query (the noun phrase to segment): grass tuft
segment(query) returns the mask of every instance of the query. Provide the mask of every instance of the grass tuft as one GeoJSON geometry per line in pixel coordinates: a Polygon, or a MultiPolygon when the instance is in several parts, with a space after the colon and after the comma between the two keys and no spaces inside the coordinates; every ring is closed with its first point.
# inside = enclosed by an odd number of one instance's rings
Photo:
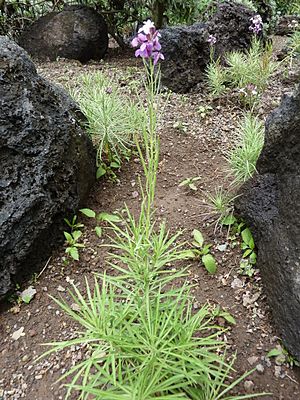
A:
{"type": "Polygon", "coordinates": [[[240,123],[236,146],[228,152],[226,157],[230,167],[230,169],[237,183],[242,183],[251,178],[256,171],[256,163],[263,147],[264,141],[264,125],[258,118],[250,113],[246,114],[242,123],[240,123]]]}

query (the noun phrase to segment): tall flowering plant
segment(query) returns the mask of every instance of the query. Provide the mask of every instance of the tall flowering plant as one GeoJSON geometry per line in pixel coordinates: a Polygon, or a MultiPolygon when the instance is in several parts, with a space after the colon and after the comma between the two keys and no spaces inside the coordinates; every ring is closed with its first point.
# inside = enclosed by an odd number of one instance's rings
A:
{"type": "Polygon", "coordinates": [[[143,144],[145,151],[142,150],[138,141],[136,141],[146,180],[146,186],[144,190],[141,185],[143,196],[142,214],[145,222],[145,228],[150,229],[153,207],[156,183],[156,179],[159,155],[159,139],[157,133],[157,121],[160,108],[157,101],[157,96],[159,91],[160,79],[160,71],[158,63],[160,60],[164,60],[164,56],[161,51],[161,45],[159,42],[161,35],[156,29],[154,24],[151,20],[147,20],[139,30],[137,35],[131,42],[132,47],[137,48],[134,56],[143,58],[147,78],[145,85],[147,96],[147,105],[146,109],[148,114],[147,123],[143,128],[143,144]]]}

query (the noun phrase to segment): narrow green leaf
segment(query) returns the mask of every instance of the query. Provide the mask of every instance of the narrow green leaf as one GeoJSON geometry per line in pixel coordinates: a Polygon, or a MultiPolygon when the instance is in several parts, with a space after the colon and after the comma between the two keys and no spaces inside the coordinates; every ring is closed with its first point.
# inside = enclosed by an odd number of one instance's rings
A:
{"type": "Polygon", "coordinates": [[[198,190],[194,183],[190,183],[189,186],[189,188],[193,190],[193,191],[197,191],[198,190]]]}
{"type": "Polygon", "coordinates": [[[235,318],[229,313],[227,312],[223,312],[219,315],[222,317],[229,323],[233,325],[237,324],[236,323],[236,321],[235,318]]]}

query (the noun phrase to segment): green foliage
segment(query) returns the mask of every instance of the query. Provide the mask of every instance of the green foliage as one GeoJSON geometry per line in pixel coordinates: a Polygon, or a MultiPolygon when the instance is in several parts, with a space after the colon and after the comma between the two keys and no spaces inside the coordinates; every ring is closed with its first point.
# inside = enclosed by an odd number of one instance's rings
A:
{"type": "Polygon", "coordinates": [[[192,177],[184,179],[181,183],[180,181],[179,187],[186,186],[193,191],[197,191],[198,190],[196,184],[195,186],[195,182],[196,182],[202,178],[200,177],[192,177]]]}
{"type": "Polygon", "coordinates": [[[289,14],[292,15],[296,14],[300,14],[300,1],[298,0],[275,0],[277,12],[279,12],[283,15],[289,14]]]}
{"type": "Polygon", "coordinates": [[[244,182],[254,175],[253,174],[256,170],[256,163],[261,152],[264,142],[264,127],[261,121],[250,113],[247,113],[239,127],[239,131],[236,146],[227,153],[227,160],[230,166],[231,171],[238,183],[244,182]]]}
{"type": "Polygon", "coordinates": [[[219,60],[215,61],[212,61],[207,67],[206,72],[207,82],[209,90],[212,95],[217,97],[225,93],[226,89],[225,85],[228,80],[227,73],[227,69],[223,68],[220,64],[219,60]]]}
{"type": "Polygon", "coordinates": [[[226,363],[225,356],[219,356],[216,350],[223,348],[224,344],[217,336],[223,330],[214,325],[212,317],[207,306],[203,306],[195,315],[193,311],[189,287],[185,285],[181,289],[165,290],[158,286],[155,297],[151,291],[134,292],[135,296],[129,295],[109,280],[103,275],[101,285],[95,279],[93,291],[86,281],[86,300],[75,284],[69,294],[77,307],[75,312],[66,302],[54,300],[65,312],[81,326],[82,337],[56,344],[51,351],[58,350],[74,345],[87,344],[90,353],[88,358],[72,368],[63,377],[72,376],[68,391],[75,390],[80,392],[80,399],[87,399],[91,395],[104,399],[134,399],[142,400],[191,398],[196,399],[231,399],[248,398],[243,396],[227,397],[227,393],[236,383],[228,385],[227,380],[233,366],[226,363]]]}
{"type": "Polygon", "coordinates": [[[225,319],[229,324],[236,325],[236,321],[234,317],[228,312],[224,310],[222,310],[220,306],[215,306],[212,311],[212,315],[215,317],[221,317],[225,319]]]}
{"type": "Polygon", "coordinates": [[[82,235],[82,231],[76,230],[71,233],[65,232],[64,231],[65,240],[66,238],[67,246],[65,251],[74,261],[79,261],[79,253],[78,249],[81,248],[85,247],[83,243],[78,243],[78,241],[82,235]]]}
{"type": "Polygon", "coordinates": [[[97,154],[97,177],[101,177],[109,170],[120,168],[122,159],[128,157],[134,144],[134,136],[140,135],[141,125],[143,125],[145,116],[144,110],[140,109],[129,99],[122,96],[113,81],[104,74],[100,72],[82,75],[79,81],[79,87],[71,93],[78,103],[83,113],[87,119],[87,130],[98,147],[97,154]]]}
{"type": "Polygon", "coordinates": [[[213,193],[205,192],[205,205],[207,210],[206,214],[215,219],[215,227],[217,228],[218,225],[224,225],[229,227],[234,224],[236,220],[233,214],[233,202],[236,196],[232,194],[229,190],[226,190],[222,187],[217,187],[213,193]]]}
{"type": "MultiPolygon", "coordinates": [[[[97,222],[112,223],[118,223],[122,221],[122,219],[116,214],[111,214],[104,212],[97,214],[93,210],[86,208],[82,209],[80,209],[80,212],[84,215],[89,218],[95,219],[97,222]]],[[[94,228],[96,235],[100,238],[102,235],[102,227],[98,225],[94,228]]]]}
{"type": "Polygon", "coordinates": [[[288,48],[289,54],[291,57],[295,56],[299,56],[300,52],[300,31],[296,29],[294,33],[290,35],[287,46],[288,48]]]}
{"type": "Polygon", "coordinates": [[[193,236],[194,240],[192,243],[192,250],[191,250],[193,257],[199,258],[200,260],[200,256],[203,264],[207,271],[211,274],[215,274],[217,271],[217,266],[216,262],[214,258],[210,253],[211,244],[204,244],[204,239],[202,234],[199,230],[195,229],[194,231],[193,229],[193,236]]]}
{"type": "Polygon", "coordinates": [[[248,52],[244,53],[239,51],[236,51],[226,54],[225,59],[226,63],[226,67],[221,65],[219,60],[215,61],[211,61],[207,68],[206,73],[208,88],[210,92],[213,96],[220,96],[228,90],[228,87],[239,90],[241,101],[251,108],[258,102],[260,96],[266,88],[269,79],[271,75],[277,67],[276,63],[272,61],[272,47],[269,43],[264,49],[259,40],[254,39],[248,52]]]}
{"type": "Polygon", "coordinates": [[[287,363],[292,367],[296,366],[299,367],[300,365],[296,358],[291,355],[283,346],[279,345],[277,345],[277,346],[269,351],[266,356],[269,358],[275,358],[275,361],[277,365],[281,365],[282,364],[287,363]]]}
{"type": "Polygon", "coordinates": [[[205,119],[209,113],[213,110],[213,107],[209,105],[200,105],[198,108],[197,113],[198,111],[199,116],[203,119],[205,119]]]}
{"type": "Polygon", "coordinates": [[[72,219],[73,220],[68,220],[67,218],[63,219],[70,228],[71,232],[64,232],[65,239],[67,244],[66,250],[65,251],[69,257],[76,261],[79,261],[79,250],[77,249],[85,247],[84,244],[78,242],[82,235],[82,231],[80,230],[85,226],[81,223],[77,222],[77,217],[75,214],[72,219]]]}
{"type": "Polygon", "coordinates": [[[241,273],[250,277],[254,275],[255,271],[254,266],[256,263],[257,256],[255,250],[255,245],[253,237],[251,232],[249,228],[246,228],[241,231],[241,238],[242,240],[241,247],[243,251],[243,257],[240,263],[240,273],[241,273]]]}
{"type": "Polygon", "coordinates": [[[276,70],[276,65],[272,60],[272,48],[271,44],[267,44],[266,48],[262,48],[260,41],[253,39],[251,47],[247,53],[238,52],[236,51],[229,53],[226,57],[226,62],[228,65],[228,75],[231,85],[235,88],[244,89],[249,85],[254,85],[259,94],[263,92],[271,75],[276,70]]]}

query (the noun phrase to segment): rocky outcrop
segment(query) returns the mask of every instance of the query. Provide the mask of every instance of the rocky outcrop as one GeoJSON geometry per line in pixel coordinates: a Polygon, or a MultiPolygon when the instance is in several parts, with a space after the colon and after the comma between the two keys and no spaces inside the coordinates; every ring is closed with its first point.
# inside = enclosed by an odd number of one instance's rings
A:
{"type": "Polygon", "coordinates": [[[260,268],[267,297],[277,329],[289,351],[300,361],[300,90],[298,89],[294,95],[284,98],[280,107],[271,114],[266,123],[266,134],[265,145],[257,164],[258,174],[241,189],[242,196],[236,199],[236,210],[245,220],[252,230],[258,250],[258,256],[257,263],[260,268]]]}
{"type": "Polygon", "coordinates": [[[300,17],[295,15],[288,15],[280,17],[275,30],[275,34],[281,36],[283,36],[291,34],[295,32],[295,30],[299,28],[300,24],[300,17]]]}
{"type": "Polygon", "coordinates": [[[91,8],[83,6],[70,6],[59,12],[52,12],[40,18],[27,29],[20,37],[18,42],[29,54],[41,60],[55,60],[59,57],[78,60],[84,63],[92,59],[98,60],[104,57],[108,47],[108,30],[107,25],[103,17],[91,8]]]}
{"type": "Polygon", "coordinates": [[[37,74],[35,67],[24,50],[6,37],[0,36],[0,168],[1,172],[0,179],[0,298],[7,293],[15,281],[30,273],[31,269],[42,265],[43,260],[48,257],[52,246],[56,245],[58,237],[63,238],[61,230],[63,218],[72,215],[86,198],[94,181],[95,173],[95,156],[92,144],[80,124],[81,115],[76,105],[64,91],[51,84],[37,74]]]}
{"type": "Polygon", "coordinates": [[[253,11],[242,5],[229,1],[225,1],[224,3],[220,3],[212,17],[204,23],[199,23],[189,26],[183,26],[173,27],[161,30],[161,39],[162,51],[165,57],[165,61],[161,63],[162,83],[174,92],[183,93],[187,92],[192,88],[205,79],[205,70],[210,61],[210,46],[208,42],[209,36],[212,35],[216,38],[216,42],[214,46],[214,54],[215,58],[224,56],[226,52],[237,50],[243,51],[249,48],[253,34],[249,29],[251,23],[250,18],[256,14],[253,11]]]}

